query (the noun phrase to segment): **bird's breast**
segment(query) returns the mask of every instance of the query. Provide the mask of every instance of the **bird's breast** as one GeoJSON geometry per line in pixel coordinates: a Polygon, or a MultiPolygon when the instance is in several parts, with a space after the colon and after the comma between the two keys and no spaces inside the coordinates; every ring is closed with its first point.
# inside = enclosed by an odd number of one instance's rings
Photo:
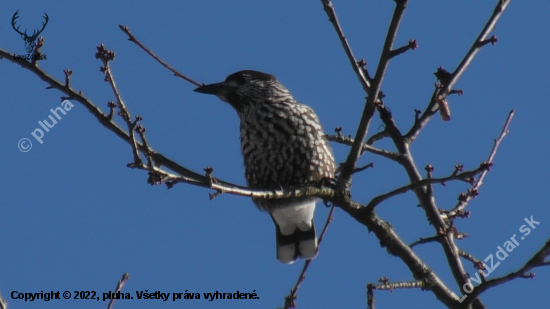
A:
{"type": "Polygon", "coordinates": [[[308,117],[308,114],[298,108],[286,106],[279,108],[271,106],[265,106],[249,113],[241,119],[240,131],[241,147],[245,168],[245,176],[249,186],[257,188],[276,189],[283,187],[303,184],[313,181],[317,181],[324,177],[333,177],[334,165],[330,149],[326,143],[322,129],[315,117],[308,117]]]}

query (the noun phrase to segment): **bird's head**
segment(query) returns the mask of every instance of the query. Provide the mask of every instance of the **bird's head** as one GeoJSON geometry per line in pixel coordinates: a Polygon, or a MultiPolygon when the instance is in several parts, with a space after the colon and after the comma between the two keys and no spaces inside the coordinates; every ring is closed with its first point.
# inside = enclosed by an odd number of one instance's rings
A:
{"type": "Polygon", "coordinates": [[[196,92],[215,95],[223,101],[228,103],[239,112],[243,111],[250,108],[254,108],[262,104],[269,104],[284,100],[293,99],[290,93],[284,86],[280,84],[274,76],[266,73],[250,70],[245,70],[231,74],[222,82],[200,86],[194,90],[196,92]]]}

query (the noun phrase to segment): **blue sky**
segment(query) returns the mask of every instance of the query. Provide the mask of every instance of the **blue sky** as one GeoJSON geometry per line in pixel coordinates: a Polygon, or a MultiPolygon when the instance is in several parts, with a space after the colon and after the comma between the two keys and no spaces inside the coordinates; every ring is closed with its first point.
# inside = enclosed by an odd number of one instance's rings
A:
{"type": "MultiPolygon", "coordinates": [[[[31,134],[61,103],[59,91],[44,89],[47,85],[31,73],[4,59],[0,63],[0,146],[0,192],[1,200],[0,249],[0,293],[12,308],[106,308],[107,302],[86,300],[26,301],[10,299],[11,292],[72,291],[111,292],[124,271],[131,277],[124,288],[135,299],[117,301],[114,308],[274,308],[281,305],[301,270],[301,263],[290,266],[276,262],[273,224],[268,215],[259,212],[249,199],[225,194],[209,202],[208,190],[181,184],[168,191],[164,186],[148,186],[146,172],[125,168],[132,159],[131,147],[100,125],[78,102],[38,143],[31,134]],[[166,292],[257,292],[259,300],[182,300],[176,301],[136,300],[135,291],[166,292]],[[32,140],[32,149],[24,154],[16,146],[23,137],[32,140]]],[[[94,58],[95,47],[101,43],[117,53],[111,68],[130,113],[142,115],[150,146],[189,169],[201,172],[206,165],[215,167],[215,177],[244,185],[236,112],[214,97],[193,93],[194,86],[175,77],[129,41],[117,26],[126,24],[137,37],[172,66],[202,83],[218,82],[237,70],[254,69],[274,74],[300,100],[315,109],[327,133],[341,125],[346,135],[355,133],[363,106],[364,94],[319,1],[284,1],[170,1],[158,4],[146,1],[84,1],[5,2],[0,13],[0,48],[22,55],[25,45],[9,24],[14,12],[19,10],[21,28],[39,28],[45,11],[50,19],[44,31],[46,60],[39,65],[60,81],[66,68],[73,70],[72,85],[105,111],[113,95],[99,70],[100,62],[94,58]]],[[[516,115],[479,194],[470,204],[471,218],[455,221],[459,231],[471,235],[457,244],[481,260],[497,251],[531,216],[540,223],[488,278],[502,276],[521,267],[550,237],[548,138],[550,106],[547,101],[550,2],[544,1],[512,1],[495,29],[499,44],[485,46],[456,85],[465,95],[450,97],[452,121],[434,118],[411,147],[417,166],[434,165],[436,177],[449,175],[457,162],[474,169],[487,157],[509,111],[516,108],[516,115]]],[[[405,132],[412,123],[415,109],[424,109],[433,91],[435,69],[440,66],[453,71],[491,14],[496,0],[448,2],[426,0],[410,2],[396,41],[396,48],[415,37],[420,48],[393,59],[382,87],[397,124],[405,132]]],[[[413,280],[409,271],[400,260],[387,254],[374,235],[337,208],[335,218],[299,292],[298,308],[366,307],[366,284],[386,275],[392,281],[413,280]]],[[[393,1],[334,1],[335,9],[357,58],[366,58],[370,72],[374,72],[393,9],[393,1]]],[[[481,300],[490,308],[545,308],[549,302],[550,267],[535,269],[536,280],[517,280],[484,293],[481,300]]],[[[406,243],[434,234],[411,192],[382,203],[377,209],[381,218],[390,222],[406,243]]],[[[359,164],[374,162],[376,167],[354,176],[353,198],[366,204],[371,198],[408,183],[401,166],[366,153],[359,164]]],[[[375,293],[379,308],[442,308],[431,292],[398,290],[375,293]]],[[[438,244],[426,244],[414,249],[454,291],[458,292],[438,244]]],[[[446,187],[434,186],[439,208],[453,208],[459,193],[468,189],[465,183],[449,183],[446,187]]],[[[315,217],[319,231],[329,211],[319,204],[315,217]]],[[[338,162],[345,161],[348,147],[332,144],[338,162]]],[[[368,135],[381,129],[376,117],[368,135]]],[[[388,139],[376,146],[393,150],[388,139]]],[[[473,275],[473,266],[465,260],[465,268],[473,275]]]]}

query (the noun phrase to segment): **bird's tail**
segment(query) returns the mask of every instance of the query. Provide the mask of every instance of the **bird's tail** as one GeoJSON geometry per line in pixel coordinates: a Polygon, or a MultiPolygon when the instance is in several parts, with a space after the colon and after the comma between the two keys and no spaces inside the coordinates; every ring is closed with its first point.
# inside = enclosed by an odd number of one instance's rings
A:
{"type": "Polygon", "coordinates": [[[283,235],[280,230],[280,229],[276,224],[277,259],[281,262],[291,264],[295,262],[297,258],[310,259],[314,259],[318,253],[318,247],[315,229],[313,221],[311,223],[311,229],[307,231],[302,231],[298,229],[291,235],[283,235]]]}
{"type": "Polygon", "coordinates": [[[299,204],[277,209],[271,212],[271,215],[276,227],[277,258],[280,262],[291,264],[296,261],[297,258],[312,259],[316,257],[318,253],[318,245],[313,217],[313,213],[315,208],[315,200],[307,200],[299,204]]]}

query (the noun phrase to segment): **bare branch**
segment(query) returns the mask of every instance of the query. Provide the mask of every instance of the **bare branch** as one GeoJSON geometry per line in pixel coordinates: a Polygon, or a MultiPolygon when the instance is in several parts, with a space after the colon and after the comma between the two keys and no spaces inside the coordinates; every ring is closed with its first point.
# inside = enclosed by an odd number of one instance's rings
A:
{"type": "MultiPolygon", "coordinates": [[[[479,189],[483,183],[483,181],[489,169],[487,169],[482,172],[477,180],[469,191],[474,194],[461,194],[462,198],[459,197],[459,202],[456,207],[442,216],[444,219],[456,216],[458,214],[462,213],[464,209],[468,204],[472,197],[476,196],[479,189]]],[[[511,110],[509,113],[499,137],[495,139],[493,147],[488,157],[487,164],[492,165],[495,156],[500,145],[502,141],[508,133],[508,129],[513,117],[515,113],[515,110],[511,110]]]]}
{"type": "Polygon", "coordinates": [[[375,301],[373,289],[369,288],[367,290],[367,303],[368,309],[375,309],[375,301]]]}
{"type": "Polygon", "coordinates": [[[63,71],[65,75],[65,86],[68,88],[70,88],[70,77],[72,74],[72,70],[66,69],[63,70],[63,71]]]}
{"type": "MultiPolygon", "coordinates": [[[[443,235],[441,243],[446,258],[454,278],[460,287],[469,282],[468,278],[458,254],[451,231],[441,217],[434,198],[433,193],[428,186],[424,186],[415,189],[414,192],[430,223],[433,227],[436,233],[443,235]]],[[[386,108],[382,102],[376,104],[380,118],[384,124],[388,133],[399,153],[403,156],[404,160],[400,162],[408,176],[411,183],[416,183],[422,181],[420,173],[414,161],[407,141],[402,135],[394,121],[390,111],[386,108]]],[[[370,201],[374,206],[376,201],[370,201]]]]}
{"type": "MultiPolygon", "coordinates": [[[[362,149],[363,151],[367,151],[374,154],[379,155],[388,159],[398,162],[402,160],[399,154],[394,152],[376,148],[367,144],[363,144],[362,149]]],[[[348,136],[348,137],[341,135],[332,135],[326,134],[325,136],[327,140],[331,141],[350,146],[354,144],[354,139],[348,136]]]]}
{"type": "Polygon", "coordinates": [[[412,243],[409,245],[411,249],[412,248],[417,245],[434,242],[439,242],[441,238],[441,236],[439,235],[431,237],[426,238],[422,238],[422,236],[419,240],[412,243]]]}
{"type": "Polygon", "coordinates": [[[383,283],[379,284],[370,284],[372,283],[367,284],[367,304],[369,309],[375,309],[375,305],[374,290],[388,290],[391,292],[395,289],[399,289],[422,288],[422,290],[425,286],[425,282],[421,281],[402,282],[390,283],[387,278],[382,278],[379,281],[383,283]]]}
{"type": "MultiPolygon", "coordinates": [[[[445,98],[469,65],[479,51],[486,43],[486,39],[490,32],[494,29],[497,22],[508,5],[512,0],[499,0],[499,2],[496,6],[491,17],[489,19],[476,40],[472,45],[467,53],[461,62],[455,70],[452,75],[450,80],[445,84],[443,90],[438,94],[445,98]]],[[[492,37],[488,42],[496,43],[496,37],[492,37]]]]}
{"type": "MultiPolygon", "coordinates": [[[[305,261],[302,269],[297,281],[295,285],[291,290],[289,295],[285,296],[285,300],[284,309],[296,308],[295,300],[297,299],[297,292],[301,284],[305,279],[305,274],[312,260],[309,259],[305,261]]],[[[318,240],[318,247],[319,247],[331,222],[332,222],[335,205],[333,204],[330,210],[326,221],[318,240]]]]}
{"type": "MultiPolygon", "coordinates": [[[[455,70],[449,77],[441,88],[436,88],[428,106],[422,115],[405,136],[409,143],[412,143],[416,138],[422,129],[427,123],[438,109],[437,100],[445,99],[447,95],[451,92],[454,85],[462,75],[470,64],[473,59],[479,51],[486,43],[486,38],[493,29],[511,0],[499,0],[490,18],[460,63],[455,70]]],[[[488,41],[494,43],[496,38],[488,41]]]]}
{"type": "Polygon", "coordinates": [[[408,44],[397,49],[391,51],[391,57],[392,58],[401,54],[409,50],[416,50],[418,47],[417,41],[413,39],[412,39],[410,40],[409,40],[408,44]]]}
{"type": "MultiPolygon", "coordinates": [[[[436,105],[437,101],[445,98],[451,88],[447,86],[454,84],[458,78],[462,73],[466,66],[460,64],[454,75],[452,75],[446,83],[447,90],[444,97],[440,95],[443,87],[437,86],[435,90],[429,105],[424,114],[415,121],[410,131],[403,137],[394,122],[390,112],[385,108],[382,102],[377,102],[377,107],[381,118],[398,151],[405,159],[401,164],[405,169],[412,184],[413,183],[420,181],[421,177],[416,167],[409,150],[409,146],[437,109],[436,105]]],[[[447,260],[454,278],[458,285],[462,287],[465,284],[470,283],[458,254],[458,249],[454,243],[454,236],[447,227],[435,204],[433,196],[428,190],[428,188],[423,187],[414,191],[430,222],[436,231],[445,233],[444,241],[441,242],[447,260]]],[[[495,10],[488,23],[493,25],[500,16],[502,11],[509,1],[500,0],[495,10]]],[[[485,38],[486,34],[485,28],[476,42],[485,38]]],[[[469,52],[464,59],[471,59],[476,54],[469,52]]],[[[474,305],[477,307],[484,307],[477,298],[474,305]]],[[[450,117],[449,113],[443,116],[450,117]]],[[[372,83],[374,88],[375,82],[372,83]]]]}
{"type": "Polygon", "coordinates": [[[173,68],[161,59],[149,49],[144,45],[132,34],[127,26],[119,25],[119,27],[129,38],[128,40],[136,44],[157,61],[162,65],[169,70],[176,76],[181,78],[198,87],[204,85],[184,75],[173,68]]]}
{"type": "Polygon", "coordinates": [[[359,80],[365,92],[368,93],[370,86],[370,82],[367,76],[365,76],[362,70],[362,62],[357,62],[357,61],[349,45],[337,18],[336,13],[332,4],[331,0],[321,0],[325,11],[329,18],[329,20],[332,24],[341,42],[343,48],[349,60],[351,65],[359,80]]]}
{"type": "Polygon", "coordinates": [[[405,281],[403,282],[393,282],[395,283],[386,282],[379,284],[373,284],[371,283],[367,284],[367,288],[371,289],[380,290],[387,290],[392,291],[395,289],[406,289],[419,288],[423,289],[426,286],[424,281],[405,281]]]}
{"type": "Polygon", "coordinates": [[[520,269],[505,276],[485,281],[478,285],[469,296],[473,296],[471,300],[465,302],[465,304],[469,304],[482,293],[489,289],[497,286],[511,281],[518,278],[533,279],[535,275],[534,273],[525,274],[534,268],[539,267],[550,266],[550,261],[545,261],[550,255],[550,238],[539,251],[522,267],[520,269]]]}
{"type": "MultiPolygon", "coordinates": [[[[115,295],[119,293],[127,280],[129,279],[129,275],[128,273],[124,273],[121,278],[118,282],[114,293],[115,295]]],[[[112,309],[113,304],[116,299],[116,297],[112,297],[108,305],[107,309],[112,309]]]]}
{"type": "Polygon", "coordinates": [[[448,182],[455,180],[459,180],[470,183],[475,175],[479,174],[486,170],[486,166],[482,164],[477,169],[457,174],[453,173],[452,175],[446,177],[440,178],[426,178],[402,187],[393,190],[387,193],[378,196],[372,199],[367,206],[367,209],[374,209],[377,205],[386,200],[394,196],[408,192],[408,191],[438,183],[444,185],[448,182]]]}
{"type": "Polygon", "coordinates": [[[400,282],[396,282],[392,283],[388,282],[388,277],[380,280],[383,283],[379,284],[367,283],[367,305],[369,309],[374,309],[374,303],[375,305],[374,296],[374,290],[387,290],[391,292],[395,289],[408,289],[419,288],[423,289],[426,285],[424,281],[413,281],[405,282],[407,281],[400,282]]]}
{"type": "Polygon", "coordinates": [[[384,138],[389,136],[388,132],[384,129],[384,130],[377,133],[371,136],[366,142],[367,145],[372,145],[376,142],[383,139],[384,138]]]}
{"type": "Polygon", "coordinates": [[[389,26],[384,45],[381,54],[376,73],[368,90],[368,95],[362,117],[355,136],[355,140],[349,153],[346,161],[342,168],[340,175],[337,182],[337,186],[340,190],[349,189],[352,173],[362,152],[363,147],[363,143],[366,137],[370,123],[375,111],[375,104],[379,99],[380,89],[391,57],[392,47],[407,4],[408,0],[395,0],[396,5],[391,22],[389,26]]]}
{"type": "Polygon", "coordinates": [[[1,296],[0,294],[0,309],[7,309],[7,303],[1,296]]]}
{"type": "Polygon", "coordinates": [[[354,174],[361,172],[369,168],[374,168],[374,163],[371,162],[371,163],[365,165],[365,166],[358,168],[355,169],[351,172],[354,174]]]}
{"type": "Polygon", "coordinates": [[[128,129],[129,137],[131,141],[132,151],[133,156],[135,165],[141,165],[142,163],[139,153],[137,142],[135,138],[135,133],[134,129],[138,121],[138,117],[141,121],[141,117],[136,116],[136,121],[132,124],[130,113],[127,108],[119,92],[110,68],[110,61],[113,61],[115,57],[115,53],[106,49],[103,43],[97,47],[98,52],[96,54],[96,58],[102,60],[103,66],[99,70],[105,74],[105,81],[109,83],[115,96],[117,100],[117,105],[119,109],[119,114],[126,124],[128,129]]]}
{"type": "Polygon", "coordinates": [[[484,265],[483,262],[477,259],[472,255],[469,253],[465,251],[460,249],[459,251],[459,255],[464,258],[473,263],[475,268],[478,269],[484,269],[484,265]]]}
{"type": "Polygon", "coordinates": [[[458,297],[444,284],[434,271],[419,258],[415,253],[396,233],[389,223],[382,220],[372,211],[366,208],[350,208],[345,204],[337,204],[344,210],[360,223],[366,226],[369,230],[373,232],[380,241],[381,246],[387,248],[388,253],[398,257],[402,260],[412,273],[415,279],[424,281],[426,289],[431,290],[434,294],[443,304],[449,308],[460,309],[458,297]]]}

